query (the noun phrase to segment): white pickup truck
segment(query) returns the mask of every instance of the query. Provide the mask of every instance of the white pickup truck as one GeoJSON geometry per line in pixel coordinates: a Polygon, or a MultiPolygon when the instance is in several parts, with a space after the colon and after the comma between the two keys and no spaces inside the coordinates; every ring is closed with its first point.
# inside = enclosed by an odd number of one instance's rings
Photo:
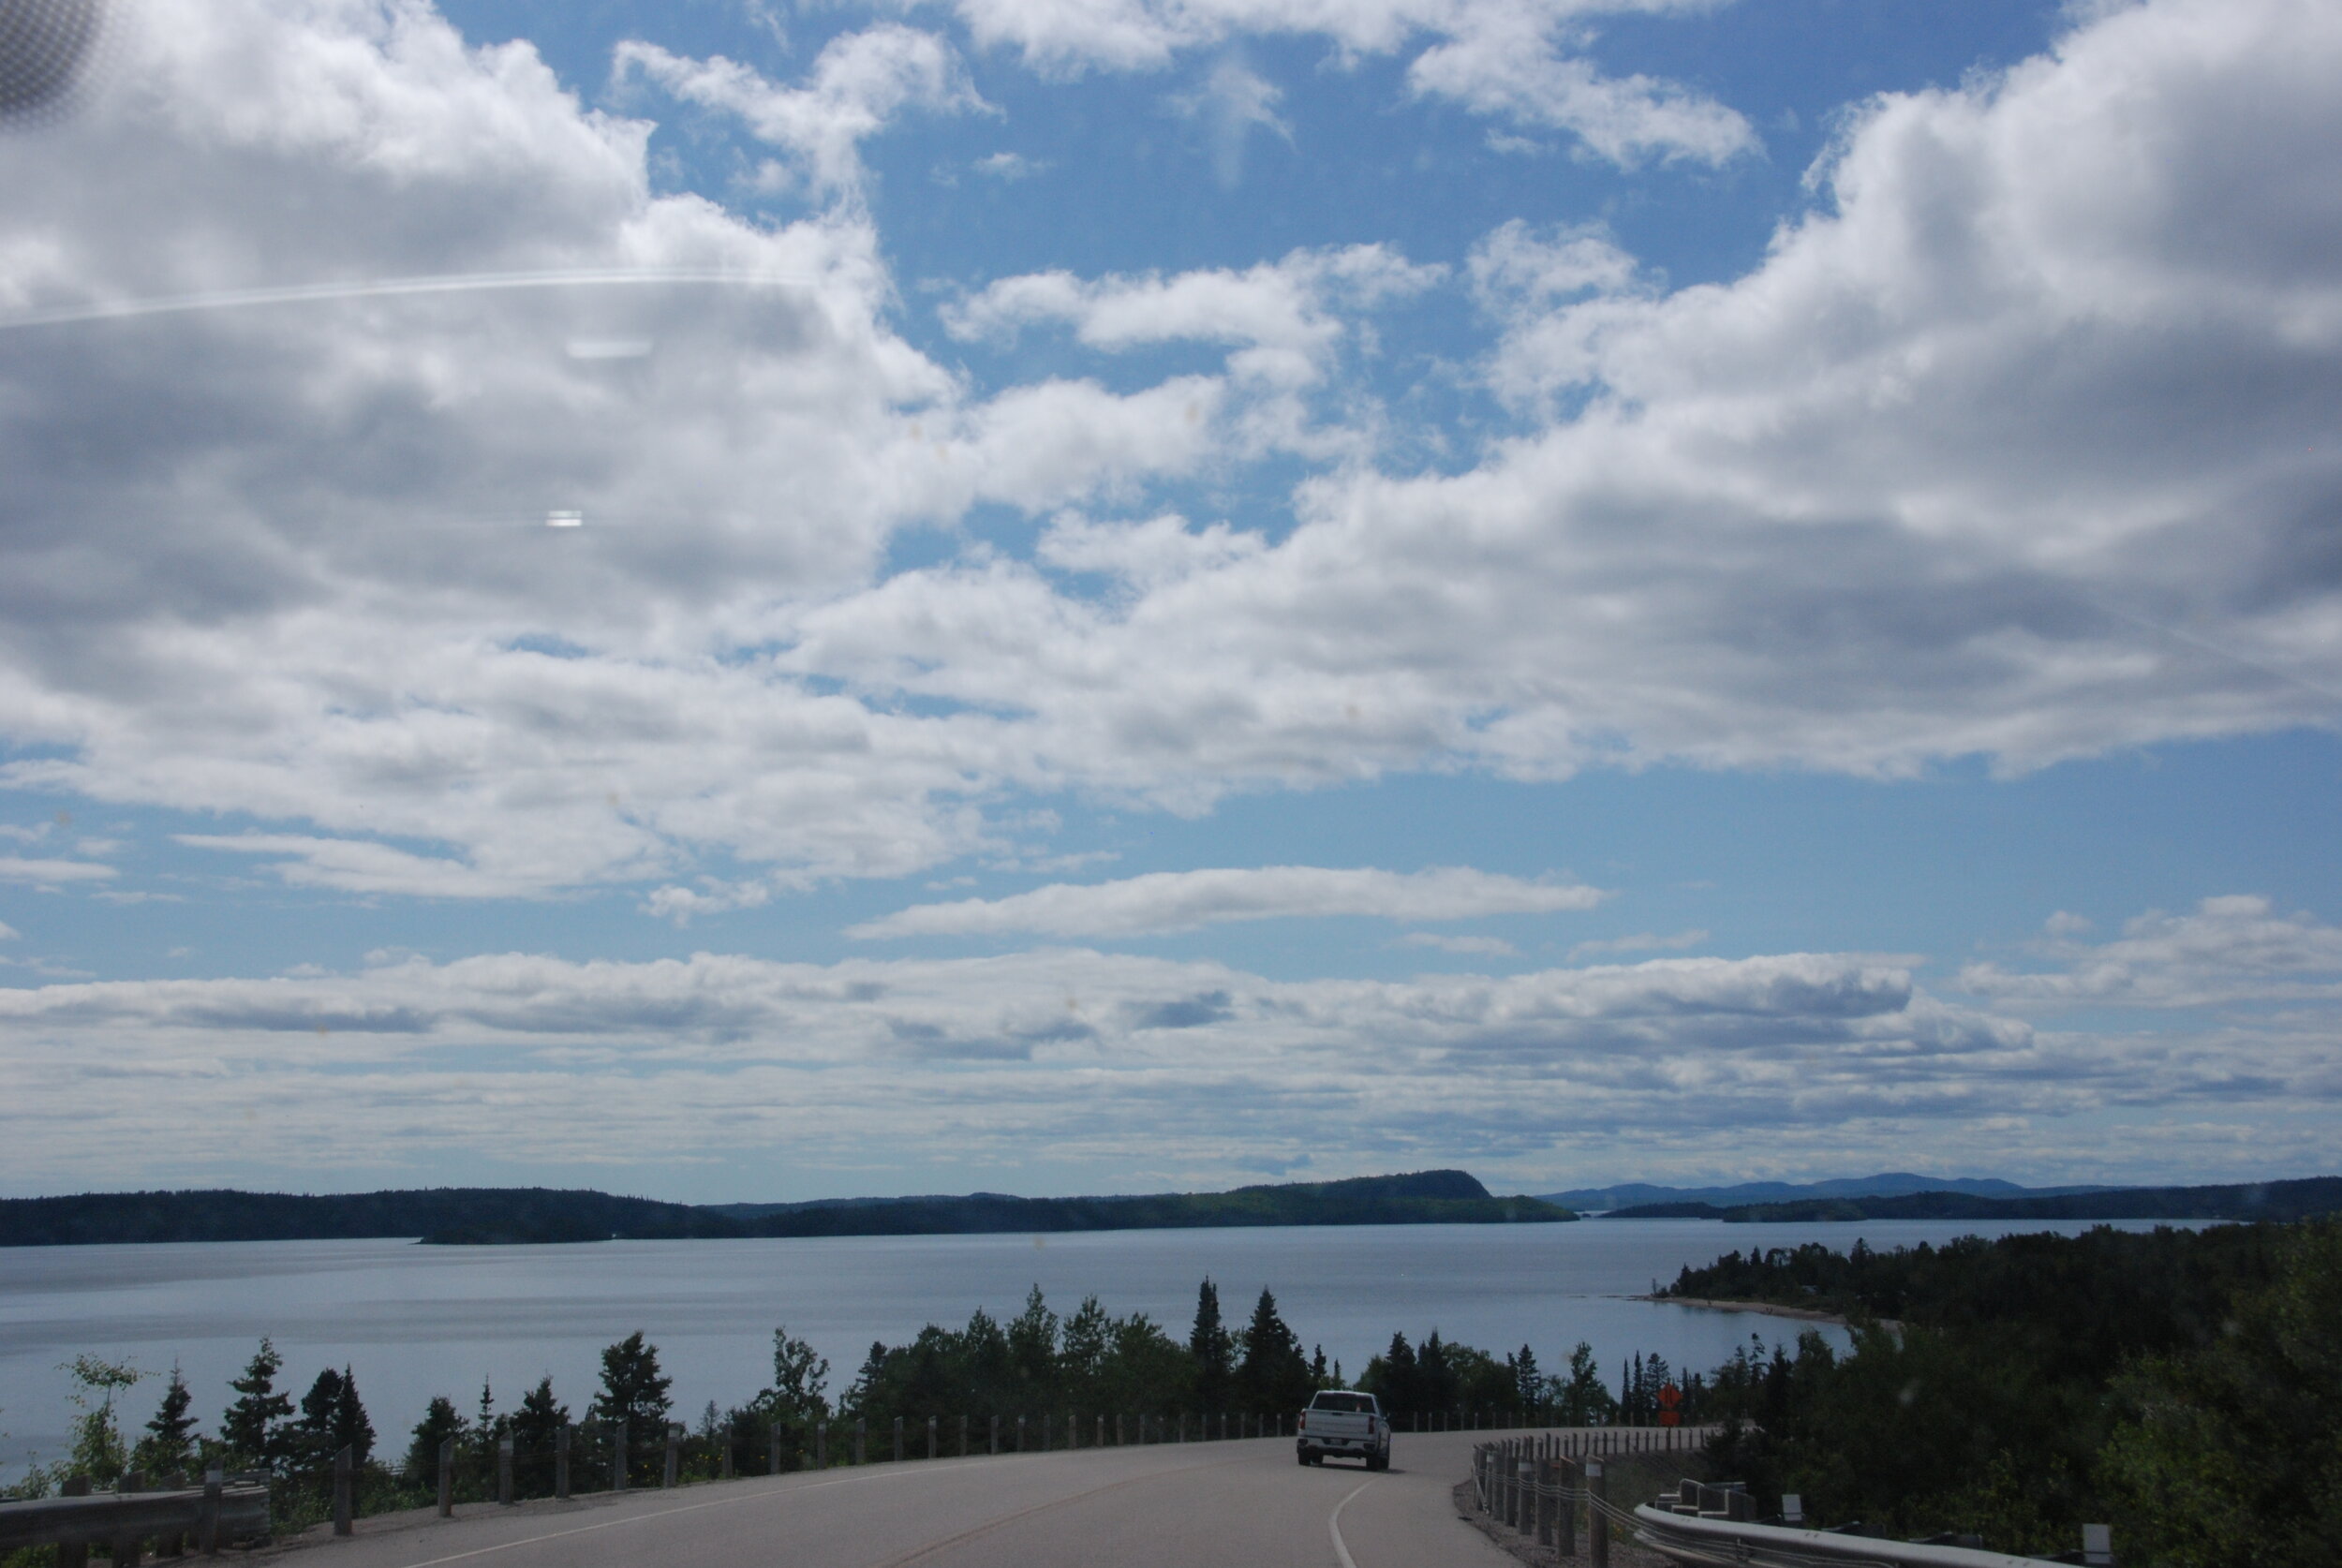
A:
{"type": "Polygon", "coordinates": [[[1360,1457],[1370,1471],[1384,1471],[1389,1467],[1390,1426],[1373,1395],[1351,1390],[1327,1390],[1316,1393],[1298,1419],[1297,1447],[1299,1464],[1320,1464],[1328,1455],[1360,1457]]]}

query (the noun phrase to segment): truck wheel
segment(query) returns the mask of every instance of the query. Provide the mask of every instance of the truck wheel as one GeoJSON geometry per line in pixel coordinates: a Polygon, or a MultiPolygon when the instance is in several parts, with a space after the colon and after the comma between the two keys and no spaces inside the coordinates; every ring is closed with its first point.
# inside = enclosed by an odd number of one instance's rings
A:
{"type": "Polygon", "coordinates": [[[1306,1468],[1311,1462],[1311,1458],[1307,1451],[1297,1450],[1297,1462],[1306,1468]]]}
{"type": "Polygon", "coordinates": [[[1369,1456],[1367,1462],[1367,1468],[1373,1472],[1383,1472],[1387,1470],[1389,1461],[1388,1455],[1369,1456]]]}

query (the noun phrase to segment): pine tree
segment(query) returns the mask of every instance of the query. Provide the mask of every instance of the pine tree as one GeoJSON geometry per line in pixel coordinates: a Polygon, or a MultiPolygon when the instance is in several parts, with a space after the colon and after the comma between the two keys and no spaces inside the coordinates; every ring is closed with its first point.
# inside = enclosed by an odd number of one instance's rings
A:
{"type": "Polygon", "coordinates": [[[284,1424],[294,1413],[291,1398],[274,1391],[274,1379],[284,1364],[269,1339],[264,1337],[242,1377],[231,1381],[230,1386],[239,1397],[223,1414],[220,1429],[221,1440],[230,1453],[245,1462],[272,1468],[286,1456],[284,1424]]]}
{"type": "Polygon", "coordinates": [[[335,1418],[344,1399],[343,1374],[329,1367],[320,1372],[300,1403],[300,1419],[287,1435],[286,1448],[289,1463],[297,1470],[320,1468],[328,1464],[339,1445],[334,1440],[335,1418]]]}
{"type": "Polygon", "coordinates": [[[405,1464],[405,1472],[410,1479],[428,1483],[437,1476],[439,1452],[442,1442],[450,1438],[456,1439],[460,1450],[465,1437],[465,1422],[451,1399],[443,1396],[434,1396],[429,1402],[424,1417],[412,1430],[411,1442],[405,1464]]]}
{"type": "Polygon", "coordinates": [[[590,1418],[600,1424],[622,1420],[628,1424],[630,1442],[638,1444],[664,1435],[669,1421],[671,1379],[660,1372],[656,1347],[645,1343],[644,1333],[639,1330],[602,1352],[602,1385],[589,1410],[590,1418]]]}
{"type": "Polygon", "coordinates": [[[1300,1354],[1297,1339],[1279,1315],[1272,1294],[1264,1287],[1244,1337],[1244,1357],[1236,1380],[1243,1408],[1258,1413],[1296,1410],[1307,1402],[1311,1386],[1309,1369],[1300,1354]]]}
{"type": "Polygon", "coordinates": [[[525,1396],[509,1423],[517,1446],[533,1454],[546,1454],[553,1450],[559,1429],[569,1422],[569,1411],[556,1397],[551,1379],[548,1374],[525,1396]]]}
{"type": "Polygon", "coordinates": [[[345,1445],[352,1450],[355,1462],[362,1466],[370,1459],[377,1436],[360,1398],[350,1368],[347,1364],[341,1375],[341,1391],[333,1415],[332,1441],[336,1451],[345,1445]]]}
{"type": "Polygon", "coordinates": [[[174,1363],[167,1389],[155,1416],[144,1427],[148,1435],[139,1442],[133,1462],[152,1477],[157,1478],[189,1471],[195,1463],[196,1424],[189,1413],[193,1398],[178,1364],[174,1363]]]}
{"type": "Polygon", "coordinates": [[[1513,1373],[1517,1401],[1523,1413],[1523,1419],[1534,1421],[1545,1399],[1545,1384],[1532,1348],[1524,1343],[1517,1356],[1508,1358],[1513,1373]]]}
{"type": "Polygon", "coordinates": [[[1194,1395],[1197,1407],[1207,1413],[1226,1410],[1231,1396],[1235,1348],[1234,1339],[1223,1324],[1216,1285],[1207,1277],[1199,1287],[1196,1311],[1188,1347],[1193,1365],[1194,1395]]]}

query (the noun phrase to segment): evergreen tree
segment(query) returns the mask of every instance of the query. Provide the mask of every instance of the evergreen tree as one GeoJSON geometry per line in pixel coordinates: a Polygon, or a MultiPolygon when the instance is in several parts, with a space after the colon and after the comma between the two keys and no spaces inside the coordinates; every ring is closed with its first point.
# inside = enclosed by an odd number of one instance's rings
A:
{"type": "Polygon", "coordinates": [[[335,1450],[347,1446],[352,1449],[355,1462],[363,1466],[370,1460],[377,1436],[360,1398],[350,1368],[347,1364],[341,1375],[341,1390],[333,1415],[332,1441],[335,1450]]]}
{"type": "Polygon", "coordinates": [[[631,1443],[639,1443],[665,1434],[669,1419],[671,1379],[660,1371],[656,1347],[646,1344],[640,1330],[603,1351],[601,1387],[588,1412],[595,1422],[626,1421],[631,1443]]]}
{"type": "Polygon", "coordinates": [[[1023,1312],[1009,1324],[1006,1338],[1013,1370],[1027,1399],[1054,1404],[1056,1392],[1059,1320],[1056,1314],[1047,1309],[1038,1283],[1031,1287],[1023,1312]]]}
{"type": "Polygon", "coordinates": [[[1562,1383],[1560,1418],[1563,1425],[1580,1427],[1595,1425],[1607,1422],[1610,1401],[1603,1385],[1591,1345],[1581,1339],[1572,1351],[1566,1378],[1562,1383]]]}
{"type": "Polygon", "coordinates": [[[569,1421],[569,1411],[556,1397],[551,1380],[548,1374],[525,1396],[508,1425],[518,1447],[532,1455],[549,1455],[555,1446],[558,1432],[569,1421]]]}
{"type": "Polygon", "coordinates": [[[269,1339],[264,1337],[243,1376],[230,1382],[230,1387],[239,1396],[223,1414],[220,1429],[221,1441],[232,1456],[245,1463],[272,1468],[285,1457],[285,1423],[293,1413],[292,1398],[274,1390],[274,1379],[284,1364],[269,1339]]]}
{"type": "Polygon", "coordinates": [[[192,1396],[179,1366],[174,1362],[166,1392],[155,1416],[144,1426],[148,1435],[139,1442],[133,1462],[151,1476],[157,1478],[192,1470],[196,1457],[196,1425],[190,1414],[192,1396]]]}
{"type": "Polygon", "coordinates": [[[1272,1294],[1264,1287],[1243,1339],[1245,1355],[1235,1379],[1242,1407],[1257,1413],[1274,1413],[1297,1410],[1307,1402],[1312,1386],[1309,1368],[1301,1354],[1297,1339],[1279,1315],[1272,1294]]]}
{"type": "Polygon", "coordinates": [[[1516,1400],[1524,1419],[1534,1421],[1545,1401],[1545,1381],[1540,1372],[1532,1348],[1525,1343],[1515,1357],[1507,1357],[1513,1375],[1516,1400]]]}
{"type": "Polygon", "coordinates": [[[1223,1323],[1216,1285],[1207,1277],[1199,1287],[1197,1307],[1188,1346],[1193,1366],[1193,1391],[1196,1407],[1208,1413],[1227,1409],[1233,1387],[1235,1343],[1223,1323]]]}
{"type": "Polygon", "coordinates": [[[1320,1389],[1338,1385],[1329,1380],[1327,1363],[1322,1345],[1313,1345],[1313,1352],[1310,1367],[1310,1372],[1313,1387],[1320,1389]]]}
{"type": "Polygon", "coordinates": [[[297,1470],[320,1468],[328,1464],[339,1445],[334,1440],[335,1420],[344,1399],[343,1375],[330,1367],[321,1371],[301,1401],[299,1419],[287,1434],[285,1446],[289,1462],[297,1470]]]}
{"type": "Polygon", "coordinates": [[[410,1445],[405,1463],[405,1472],[410,1479],[428,1483],[437,1475],[439,1451],[443,1441],[456,1439],[460,1450],[465,1437],[465,1421],[450,1398],[435,1395],[429,1402],[423,1419],[413,1428],[410,1445]]]}

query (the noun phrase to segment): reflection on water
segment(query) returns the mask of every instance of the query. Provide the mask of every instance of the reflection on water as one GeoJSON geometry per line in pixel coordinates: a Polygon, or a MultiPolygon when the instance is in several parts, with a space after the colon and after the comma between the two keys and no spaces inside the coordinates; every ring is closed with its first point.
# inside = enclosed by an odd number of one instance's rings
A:
{"type": "MultiPolygon", "coordinates": [[[[1629,1354],[1656,1351],[1676,1367],[1712,1367],[1752,1333],[1787,1340],[1805,1324],[1627,1299],[1727,1250],[1819,1240],[1842,1250],[1860,1235],[1875,1249],[2009,1228],[2082,1230],[2082,1225],[2008,1227],[1932,1222],[1756,1226],[1675,1220],[1595,1220],[1548,1226],[1418,1226],[1125,1232],[1064,1235],[602,1243],[583,1246],[437,1248],[380,1240],[0,1250],[0,1459],[13,1472],[28,1451],[56,1456],[69,1413],[57,1364],[85,1351],[159,1371],[182,1364],[208,1430],[230,1398],[227,1386],[265,1333],[283,1354],[296,1398],[321,1368],[350,1366],[386,1451],[397,1454],[433,1393],[472,1409],[486,1380],[506,1410],[543,1374],[576,1411],[591,1397],[601,1347],[641,1327],[660,1348],[680,1413],[746,1399],[769,1378],[770,1331],[784,1323],[831,1358],[833,1395],[846,1384],[874,1339],[905,1340],[929,1321],[956,1326],[979,1305],[1006,1317],[1036,1282],[1061,1313],[1094,1293],[1110,1312],[1149,1311],[1183,1340],[1201,1277],[1216,1279],[1225,1312],[1239,1324],[1265,1285],[1299,1338],[1355,1372],[1399,1330],[1416,1339],[1430,1331],[1500,1354],[1527,1342],[1551,1371],[1579,1339],[1592,1342],[1612,1382],[1629,1354]]],[[[159,1383],[131,1390],[125,1406],[134,1430],[161,1396],[159,1383]]]]}

